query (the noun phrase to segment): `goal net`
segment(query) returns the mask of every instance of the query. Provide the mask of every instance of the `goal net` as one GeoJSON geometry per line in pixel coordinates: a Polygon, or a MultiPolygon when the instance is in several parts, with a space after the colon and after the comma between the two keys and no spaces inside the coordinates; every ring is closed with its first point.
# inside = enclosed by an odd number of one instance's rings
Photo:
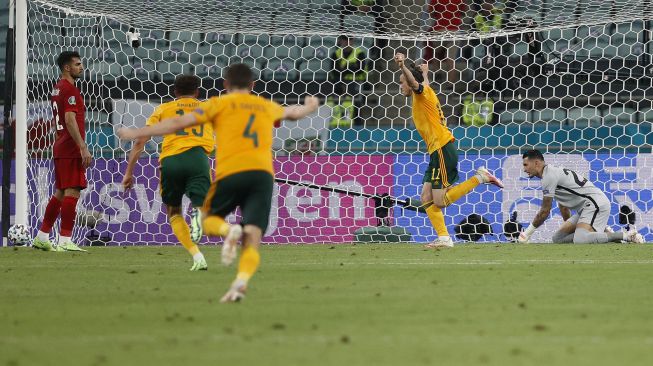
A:
{"type": "MultiPolygon", "coordinates": [[[[545,152],[547,161],[571,169],[595,183],[614,203],[609,225],[619,231],[619,207],[627,206],[636,213],[638,230],[652,241],[653,180],[651,86],[651,2],[646,0],[402,1],[281,0],[101,1],[28,1],[28,156],[16,163],[28,165],[29,226],[36,230],[53,189],[51,156],[54,134],[49,94],[59,75],[54,60],[62,50],[75,50],[81,53],[87,71],[78,83],[86,103],[86,139],[94,156],[93,166],[87,171],[88,186],[78,203],[79,219],[73,236],[82,244],[89,235],[109,236],[112,244],[175,244],[159,194],[158,163],[160,139],[151,139],[134,172],[136,184],[132,192],[123,192],[121,182],[131,144],[118,140],[113,131],[120,126],[141,126],[156,106],[173,99],[171,86],[177,74],[195,74],[202,79],[200,99],[223,93],[223,71],[227,65],[243,61],[256,71],[255,93],[283,104],[301,103],[304,95],[318,95],[324,103],[316,115],[296,123],[285,122],[275,132],[274,148],[276,177],[303,184],[276,183],[270,222],[264,243],[332,243],[372,240],[427,242],[437,237],[426,215],[389,202],[381,196],[418,200],[428,159],[425,145],[414,127],[409,100],[400,94],[397,69],[392,59],[396,52],[404,52],[411,61],[429,63],[431,83],[441,102],[446,121],[457,141],[461,181],[472,176],[477,167],[486,166],[506,183],[503,191],[483,185],[444,210],[449,232],[459,240],[510,241],[519,224],[528,225],[542,202],[538,183],[523,176],[521,153],[533,146],[545,152]],[[138,33],[139,46],[132,44],[129,33],[138,33]],[[346,41],[351,49],[340,51],[346,41]]],[[[563,219],[555,207],[551,218],[532,240],[547,241],[563,219]]]]}

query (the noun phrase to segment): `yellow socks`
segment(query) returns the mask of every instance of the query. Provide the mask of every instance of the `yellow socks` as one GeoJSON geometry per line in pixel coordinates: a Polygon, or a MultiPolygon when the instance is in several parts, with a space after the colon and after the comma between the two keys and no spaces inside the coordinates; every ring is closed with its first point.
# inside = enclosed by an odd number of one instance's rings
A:
{"type": "Polygon", "coordinates": [[[444,202],[447,207],[462,197],[467,194],[480,184],[479,180],[475,176],[453,187],[446,192],[444,198],[444,202]]]}
{"type": "MultiPolygon", "coordinates": [[[[453,187],[446,192],[444,196],[444,203],[447,207],[462,197],[467,194],[480,184],[479,180],[475,177],[473,177],[453,187]]],[[[449,236],[449,234],[446,227],[442,210],[434,204],[432,204],[425,209],[431,223],[440,238],[449,236]]]]}
{"type": "Polygon", "coordinates": [[[190,231],[189,227],[181,215],[174,215],[169,219],[173,232],[179,241],[187,250],[190,254],[194,256],[200,252],[198,246],[193,243],[190,236],[190,231]]]}
{"type": "Polygon", "coordinates": [[[203,222],[203,231],[205,235],[210,236],[219,236],[223,237],[227,236],[230,226],[224,219],[220,217],[215,215],[211,215],[206,217],[203,222]]]}
{"type": "Polygon", "coordinates": [[[434,205],[430,205],[430,206],[426,208],[426,212],[431,223],[435,229],[438,235],[438,237],[449,236],[449,234],[446,227],[442,210],[438,207],[434,205]]]}
{"type": "Polygon", "coordinates": [[[241,256],[239,262],[238,270],[237,279],[245,282],[246,283],[253,275],[256,271],[259,265],[260,261],[260,255],[257,249],[253,248],[250,246],[246,246],[242,251],[241,256]]]}

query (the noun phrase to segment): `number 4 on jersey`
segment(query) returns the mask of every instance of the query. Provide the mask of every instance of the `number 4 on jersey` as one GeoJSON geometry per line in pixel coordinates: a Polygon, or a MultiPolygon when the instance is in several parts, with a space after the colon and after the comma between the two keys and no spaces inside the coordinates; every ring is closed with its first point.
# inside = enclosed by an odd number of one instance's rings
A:
{"type": "Polygon", "coordinates": [[[243,137],[252,139],[254,144],[254,147],[258,147],[258,135],[256,131],[251,131],[251,128],[253,123],[255,119],[255,114],[251,114],[250,117],[246,127],[243,133],[243,137]]]}

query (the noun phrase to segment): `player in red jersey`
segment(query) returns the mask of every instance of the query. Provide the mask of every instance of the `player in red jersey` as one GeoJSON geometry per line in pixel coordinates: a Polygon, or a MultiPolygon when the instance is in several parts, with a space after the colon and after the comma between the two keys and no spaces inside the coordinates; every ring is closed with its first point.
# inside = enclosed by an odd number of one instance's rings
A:
{"type": "Polygon", "coordinates": [[[72,51],[64,51],[59,55],[56,62],[61,71],[61,78],[52,90],[51,99],[54,120],[57,134],[53,149],[53,153],[55,184],[55,192],[48,203],[40,230],[33,242],[33,247],[48,251],[85,251],[71,241],[72,232],[76,215],[76,207],[81,191],[86,188],[85,170],[91,165],[92,157],[84,140],[85,134],[85,105],[79,90],[75,85],[75,80],[82,76],[84,69],[79,53],[72,51]],[[53,225],[60,214],[61,218],[59,242],[55,245],[49,241],[49,234],[53,225]]]}

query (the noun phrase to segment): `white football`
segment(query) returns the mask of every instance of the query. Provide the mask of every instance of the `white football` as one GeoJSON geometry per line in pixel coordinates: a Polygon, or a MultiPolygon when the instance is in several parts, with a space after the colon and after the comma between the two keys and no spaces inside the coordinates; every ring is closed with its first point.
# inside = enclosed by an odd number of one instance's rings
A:
{"type": "Polygon", "coordinates": [[[11,243],[16,246],[25,246],[31,244],[31,237],[29,228],[25,225],[17,224],[10,227],[8,231],[8,238],[11,243]]]}

